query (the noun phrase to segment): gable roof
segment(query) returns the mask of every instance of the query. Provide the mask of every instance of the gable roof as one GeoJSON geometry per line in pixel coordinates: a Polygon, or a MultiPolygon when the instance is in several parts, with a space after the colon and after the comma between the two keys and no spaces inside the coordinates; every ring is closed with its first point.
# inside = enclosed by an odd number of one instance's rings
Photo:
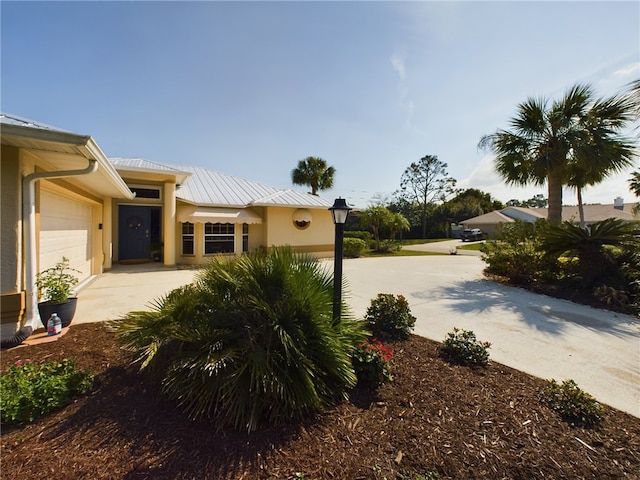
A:
{"type": "Polygon", "coordinates": [[[94,160],[98,166],[97,170],[89,174],[73,177],[73,181],[87,190],[97,195],[131,199],[133,194],[96,142],[91,136],[79,134],[14,115],[0,112],[0,135],[2,144],[31,151],[40,161],[42,170],[48,172],[56,172],[86,168],[88,161],[94,160]]]}
{"type": "MultiPolygon", "coordinates": [[[[459,222],[465,225],[480,225],[478,224],[490,225],[521,220],[530,222],[534,222],[540,218],[547,218],[548,208],[507,207],[501,210],[497,210],[459,222]]],[[[584,205],[585,222],[590,223],[604,220],[608,218],[616,218],[631,221],[638,220],[638,217],[633,215],[632,210],[635,204],[624,204],[622,209],[615,208],[613,204],[599,205],[584,205]]],[[[568,221],[577,222],[579,218],[578,206],[562,206],[562,221],[568,221]]]]}
{"type": "Polygon", "coordinates": [[[168,171],[179,172],[186,175],[184,182],[176,192],[176,197],[186,202],[194,205],[214,207],[244,208],[251,206],[277,206],[297,208],[313,208],[324,209],[330,207],[332,203],[321,197],[288,189],[284,190],[269,186],[264,184],[200,167],[168,164],[141,159],[114,158],[112,160],[117,169],[140,171],[168,171]]]}
{"type": "MultiPolygon", "coordinates": [[[[631,213],[635,204],[623,204],[621,209],[615,208],[613,204],[596,204],[590,205],[588,204],[583,206],[584,210],[585,220],[591,222],[601,221],[610,218],[617,218],[630,221],[638,219],[631,213]]],[[[576,206],[563,206],[562,211],[562,221],[576,221],[580,218],[577,204],[576,206]]],[[[531,210],[539,212],[543,218],[546,218],[547,208],[536,208],[531,210]]]]}
{"type": "Polygon", "coordinates": [[[515,222],[515,220],[505,215],[499,210],[495,210],[479,216],[468,219],[462,222],[465,225],[484,225],[488,224],[509,223],[515,222]]]}

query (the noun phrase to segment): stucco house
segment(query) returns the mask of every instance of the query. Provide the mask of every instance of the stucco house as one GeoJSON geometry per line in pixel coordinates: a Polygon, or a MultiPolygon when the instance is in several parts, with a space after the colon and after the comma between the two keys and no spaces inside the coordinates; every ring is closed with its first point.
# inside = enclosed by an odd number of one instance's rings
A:
{"type": "Polygon", "coordinates": [[[0,114],[1,159],[1,283],[2,338],[11,335],[22,325],[39,326],[35,281],[37,273],[68,257],[72,267],[80,271],[77,291],[117,263],[159,262],[167,267],[183,264],[204,264],[221,255],[231,256],[279,245],[289,245],[295,250],[322,256],[333,256],[334,228],[329,208],[333,203],[320,197],[287,189],[283,190],[203,168],[164,164],[142,159],[108,158],[91,136],[78,134],[8,114],[0,114]]]}
{"type": "MultiPolygon", "coordinates": [[[[503,209],[490,212],[461,222],[465,228],[479,228],[490,237],[494,236],[501,225],[507,223],[513,223],[518,220],[534,223],[538,219],[547,219],[547,208],[529,208],[509,206],[503,209]]],[[[617,197],[612,204],[602,204],[584,205],[585,223],[589,224],[609,218],[616,218],[631,221],[640,219],[632,213],[635,203],[625,203],[621,197],[617,197]]],[[[578,206],[562,206],[562,220],[578,223],[579,219],[578,206]]]]}

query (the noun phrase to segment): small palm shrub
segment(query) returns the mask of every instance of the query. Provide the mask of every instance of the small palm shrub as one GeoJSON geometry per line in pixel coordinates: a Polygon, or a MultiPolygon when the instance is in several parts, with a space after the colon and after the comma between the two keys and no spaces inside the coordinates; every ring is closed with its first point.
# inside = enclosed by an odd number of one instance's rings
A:
{"type": "Polygon", "coordinates": [[[15,362],[1,378],[0,402],[1,422],[5,424],[21,424],[33,421],[66,404],[74,397],[89,392],[93,385],[93,376],[87,372],[77,368],[72,360],[68,359],[57,362],[36,363],[28,359],[15,362]]]}
{"type": "Polygon", "coordinates": [[[213,262],[200,272],[193,284],[176,290],[157,302],[151,312],[133,312],[115,324],[117,337],[141,368],[155,373],[165,394],[176,401],[193,417],[215,417],[219,426],[229,425],[253,431],[264,420],[274,424],[300,418],[309,413],[323,408],[341,397],[346,399],[348,389],[354,386],[357,380],[351,361],[353,351],[367,336],[364,323],[351,319],[343,305],[342,322],[336,323],[332,320],[333,278],[312,255],[297,255],[289,248],[274,248],[268,252],[254,253],[238,258],[213,262]]]}
{"type": "Polygon", "coordinates": [[[358,381],[360,385],[374,388],[385,382],[393,380],[390,368],[390,361],[393,355],[393,350],[375,338],[371,338],[359,344],[354,352],[352,360],[358,381]]]}
{"type": "Polygon", "coordinates": [[[344,238],[344,255],[348,257],[359,257],[363,250],[367,248],[367,244],[364,240],[357,238],[344,238]]]}
{"type": "Polygon", "coordinates": [[[449,332],[441,347],[441,352],[442,356],[455,363],[471,366],[486,366],[489,362],[489,349],[491,345],[489,342],[482,342],[478,341],[474,332],[462,329],[454,328],[453,332],[449,332]]]}
{"type": "Polygon", "coordinates": [[[574,424],[591,426],[602,420],[605,411],[603,406],[590,395],[579,388],[575,381],[571,380],[566,380],[559,384],[553,378],[543,390],[540,395],[543,402],[552,409],[556,411],[567,421],[574,424]]]}
{"type": "Polygon", "coordinates": [[[578,260],[577,271],[582,286],[588,288],[603,277],[618,274],[619,267],[616,263],[616,258],[620,249],[624,250],[637,251],[640,245],[638,238],[640,234],[640,223],[612,218],[592,223],[588,228],[583,228],[570,222],[564,222],[559,225],[548,225],[541,233],[541,248],[550,255],[565,255],[576,256],[578,260]]]}
{"type": "Polygon", "coordinates": [[[380,293],[372,301],[366,312],[365,319],[368,323],[374,335],[379,336],[388,336],[394,338],[404,338],[408,336],[414,328],[416,319],[412,314],[407,299],[402,295],[395,296],[392,294],[386,294],[380,293]]]}

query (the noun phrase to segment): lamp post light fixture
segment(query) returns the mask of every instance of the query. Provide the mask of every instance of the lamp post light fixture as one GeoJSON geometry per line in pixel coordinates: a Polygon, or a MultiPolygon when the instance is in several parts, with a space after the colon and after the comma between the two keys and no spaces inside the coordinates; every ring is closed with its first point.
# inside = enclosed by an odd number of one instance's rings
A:
{"type": "Polygon", "coordinates": [[[340,323],[341,319],[342,287],[342,273],[343,251],[343,241],[344,227],[350,210],[353,210],[347,204],[345,199],[339,198],[334,201],[333,205],[330,209],[335,227],[334,268],[333,310],[333,320],[335,324],[340,323]]]}

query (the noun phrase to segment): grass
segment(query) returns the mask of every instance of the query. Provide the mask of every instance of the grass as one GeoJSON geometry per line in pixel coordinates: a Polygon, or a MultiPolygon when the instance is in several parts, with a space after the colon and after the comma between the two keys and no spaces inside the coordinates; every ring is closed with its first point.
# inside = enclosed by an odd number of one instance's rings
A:
{"type": "Polygon", "coordinates": [[[465,245],[456,247],[456,248],[461,250],[476,251],[480,251],[481,248],[483,244],[482,242],[478,242],[476,243],[467,244],[465,245]]]}

